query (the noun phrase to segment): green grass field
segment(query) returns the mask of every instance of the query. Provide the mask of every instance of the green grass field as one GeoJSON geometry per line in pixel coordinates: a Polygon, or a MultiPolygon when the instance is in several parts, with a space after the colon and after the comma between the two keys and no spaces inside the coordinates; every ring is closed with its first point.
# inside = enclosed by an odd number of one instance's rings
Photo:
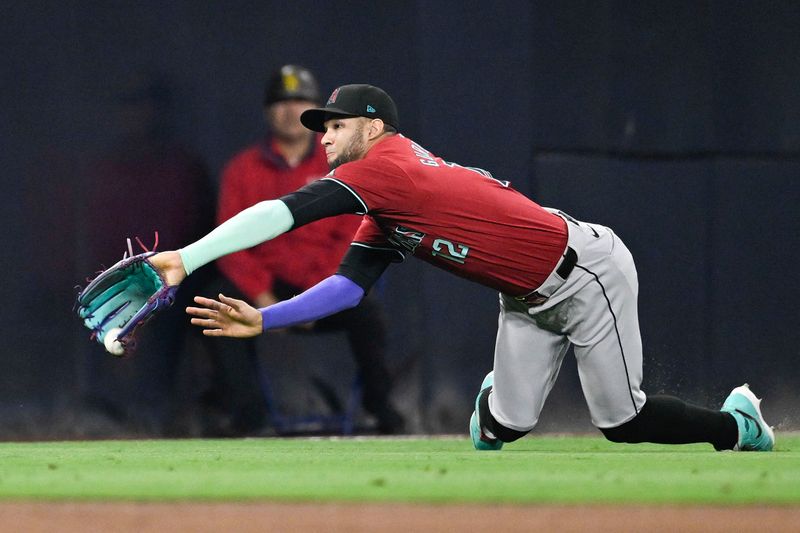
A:
{"type": "Polygon", "coordinates": [[[775,453],[716,453],[707,445],[664,446],[611,444],[599,437],[536,436],[519,441],[500,452],[475,452],[468,438],[167,440],[21,443],[0,443],[0,500],[145,501],[335,501],[563,503],[800,504],[800,434],[779,434],[775,453]]]}

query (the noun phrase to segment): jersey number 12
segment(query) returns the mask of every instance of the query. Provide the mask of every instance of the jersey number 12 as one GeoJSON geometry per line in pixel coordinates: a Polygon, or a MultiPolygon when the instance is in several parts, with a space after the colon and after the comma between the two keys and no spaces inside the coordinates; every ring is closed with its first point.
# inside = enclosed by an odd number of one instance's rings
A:
{"type": "Polygon", "coordinates": [[[469,251],[469,247],[462,245],[453,243],[444,239],[435,239],[432,245],[432,255],[441,257],[448,260],[461,264],[464,264],[467,255],[469,251]],[[446,247],[446,252],[442,249],[446,247]]]}

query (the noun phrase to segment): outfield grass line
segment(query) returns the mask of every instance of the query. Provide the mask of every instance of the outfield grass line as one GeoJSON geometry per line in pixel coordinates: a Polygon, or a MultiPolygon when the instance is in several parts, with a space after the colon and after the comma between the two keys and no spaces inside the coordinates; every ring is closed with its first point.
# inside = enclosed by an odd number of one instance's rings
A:
{"type": "Polygon", "coordinates": [[[800,434],[782,436],[774,453],[720,453],[703,444],[674,446],[650,444],[618,445],[599,437],[567,436],[534,436],[519,440],[498,452],[476,452],[466,436],[407,437],[402,439],[378,437],[147,440],[21,443],[0,443],[0,500],[138,501],[326,501],[551,504],[799,505],[800,497],[800,434]]]}

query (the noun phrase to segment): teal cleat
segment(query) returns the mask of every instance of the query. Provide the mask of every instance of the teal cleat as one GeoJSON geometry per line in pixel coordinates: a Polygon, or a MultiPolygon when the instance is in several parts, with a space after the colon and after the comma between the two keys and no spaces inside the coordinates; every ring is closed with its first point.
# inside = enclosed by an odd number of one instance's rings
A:
{"type": "Polygon", "coordinates": [[[739,435],[737,445],[733,448],[738,451],[772,451],[775,442],[774,431],[764,420],[760,408],[761,399],[756,398],[750,389],[748,383],[732,390],[722,407],[721,411],[731,414],[736,421],[739,435]]]}
{"type": "Polygon", "coordinates": [[[496,438],[490,437],[485,434],[480,426],[479,407],[479,403],[481,396],[486,389],[490,389],[493,385],[493,371],[486,375],[481,385],[480,391],[476,398],[475,405],[475,409],[470,418],[470,432],[473,443],[476,450],[499,450],[503,447],[503,442],[496,438]]]}

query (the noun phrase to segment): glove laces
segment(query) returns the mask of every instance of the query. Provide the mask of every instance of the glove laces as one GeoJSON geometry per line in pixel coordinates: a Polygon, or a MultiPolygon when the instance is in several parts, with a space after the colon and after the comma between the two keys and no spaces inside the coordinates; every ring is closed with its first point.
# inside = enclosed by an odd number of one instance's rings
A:
{"type": "MultiPolygon", "coordinates": [[[[154,231],[154,243],[152,248],[148,248],[141,240],[138,236],[133,237],[137,243],[142,249],[144,253],[156,252],[157,247],[159,242],[159,238],[158,231],[154,231]]],[[[127,249],[123,256],[123,260],[134,255],[133,250],[132,242],[130,238],[127,238],[127,249]]]]}

